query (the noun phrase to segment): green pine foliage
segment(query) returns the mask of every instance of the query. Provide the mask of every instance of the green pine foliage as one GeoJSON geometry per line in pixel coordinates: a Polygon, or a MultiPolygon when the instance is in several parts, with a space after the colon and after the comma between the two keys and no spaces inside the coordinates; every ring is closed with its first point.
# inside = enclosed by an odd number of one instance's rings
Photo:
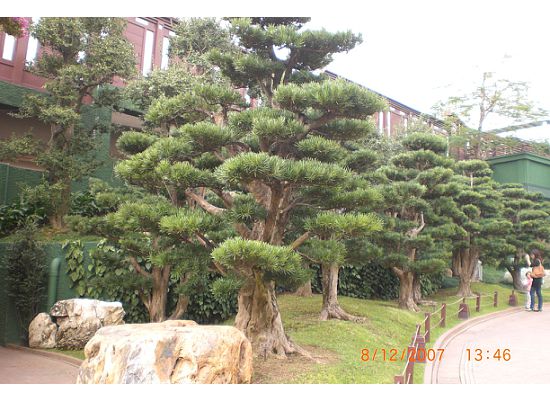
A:
{"type": "Polygon", "coordinates": [[[445,157],[446,145],[445,139],[425,132],[414,132],[406,136],[402,142],[405,151],[391,158],[388,166],[382,166],[378,172],[378,177],[383,184],[384,201],[379,209],[382,211],[386,228],[379,237],[378,243],[382,251],[380,259],[381,263],[392,270],[400,279],[399,307],[417,310],[421,294],[421,275],[437,274],[450,265],[450,237],[461,229],[453,222],[452,217],[458,211],[452,198],[458,194],[458,187],[451,184],[454,174],[452,169],[453,161],[445,157]]]}
{"type": "Polygon", "coordinates": [[[511,224],[511,229],[506,233],[505,240],[508,245],[503,251],[494,251],[503,266],[511,273],[515,289],[521,289],[520,269],[526,265],[523,256],[534,249],[539,249],[545,253],[550,250],[547,239],[550,235],[550,226],[549,221],[550,209],[540,193],[526,191],[521,184],[501,184],[497,189],[501,195],[504,208],[502,212],[503,217],[511,224]],[[507,260],[512,256],[512,261],[507,260]]]}

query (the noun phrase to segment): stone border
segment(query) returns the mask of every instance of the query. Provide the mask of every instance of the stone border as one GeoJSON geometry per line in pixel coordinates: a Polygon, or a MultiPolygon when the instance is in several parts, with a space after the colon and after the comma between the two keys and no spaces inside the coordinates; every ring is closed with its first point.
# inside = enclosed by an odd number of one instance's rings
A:
{"type": "Polygon", "coordinates": [[[59,353],[52,352],[36,349],[25,347],[13,344],[6,344],[5,348],[10,348],[10,349],[22,351],[35,354],[44,357],[57,360],[79,368],[82,363],[84,361],[70,356],[59,353]]]}
{"type": "MultiPolygon", "coordinates": [[[[434,344],[432,348],[437,349],[445,349],[447,346],[455,337],[474,326],[489,320],[515,313],[522,312],[525,308],[518,306],[517,307],[484,315],[478,317],[472,318],[457,325],[441,335],[434,344]]],[[[437,384],[437,375],[440,363],[437,359],[432,362],[427,362],[424,371],[424,384],[437,384]]],[[[468,382],[469,375],[459,360],[459,364],[457,367],[457,371],[462,382],[464,378],[468,382]]]]}

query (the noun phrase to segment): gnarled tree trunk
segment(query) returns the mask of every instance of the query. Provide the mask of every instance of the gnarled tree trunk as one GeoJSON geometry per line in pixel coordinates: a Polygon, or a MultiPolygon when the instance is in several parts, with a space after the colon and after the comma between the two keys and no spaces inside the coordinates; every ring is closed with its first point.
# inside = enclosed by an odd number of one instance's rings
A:
{"type": "Polygon", "coordinates": [[[519,291],[524,290],[521,281],[521,267],[516,265],[516,266],[512,267],[508,267],[507,265],[506,269],[510,272],[513,282],[513,285],[514,289],[519,291]]]}
{"type": "Polygon", "coordinates": [[[309,297],[313,295],[311,283],[311,280],[308,280],[305,284],[299,287],[294,293],[294,295],[300,296],[303,297],[309,297]]]}
{"type": "Polygon", "coordinates": [[[414,278],[415,274],[411,271],[404,271],[393,266],[392,269],[399,279],[400,283],[398,304],[399,308],[405,309],[416,312],[420,310],[415,301],[414,300],[414,278]]]}
{"type": "Polygon", "coordinates": [[[422,300],[422,295],[421,284],[419,275],[415,273],[413,277],[413,299],[416,304],[420,304],[422,300]]]}
{"type": "Polygon", "coordinates": [[[52,184],[61,182],[64,185],[62,191],[58,204],[53,204],[54,208],[52,213],[49,217],[50,224],[53,228],[57,230],[63,230],[66,226],[64,218],[70,211],[70,204],[71,194],[70,179],[68,182],[64,182],[60,181],[54,182],[52,184]]]}
{"type": "Polygon", "coordinates": [[[351,315],[344,311],[339,304],[337,299],[338,277],[340,267],[336,265],[321,265],[322,274],[323,300],[322,309],[320,315],[320,320],[337,319],[352,321],[360,321],[362,318],[351,315]]]}
{"type": "Polygon", "coordinates": [[[168,291],[170,271],[166,271],[166,267],[164,268],[154,268],[151,274],[152,280],[152,286],[150,294],[150,300],[146,305],[150,318],[150,322],[162,322],[166,320],[166,308],[168,291]]]}
{"type": "Polygon", "coordinates": [[[459,282],[458,296],[473,296],[473,293],[471,289],[471,283],[473,274],[479,258],[479,250],[473,247],[468,248],[458,249],[453,251],[453,261],[452,259],[453,267],[457,270],[460,281],[459,282]]]}
{"type": "Polygon", "coordinates": [[[298,346],[291,342],[289,338],[285,334],[276,298],[274,285],[273,282],[264,283],[262,274],[255,272],[253,276],[248,278],[244,285],[240,289],[238,297],[238,311],[235,322],[235,326],[244,333],[251,343],[254,354],[263,358],[273,355],[279,358],[283,358],[292,353],[308,354],[298,346]]]}

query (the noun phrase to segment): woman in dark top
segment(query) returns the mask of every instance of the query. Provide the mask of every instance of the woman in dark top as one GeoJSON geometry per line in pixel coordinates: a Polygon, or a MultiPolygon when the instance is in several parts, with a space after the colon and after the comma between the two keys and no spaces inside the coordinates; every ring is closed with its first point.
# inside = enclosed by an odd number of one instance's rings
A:
{"type": "MultiPolygon", "coordinates": [[[[542,282],[542,277],[537,278],[533,277],[532,285],[530,290],[531,302],[530,307],[531,311],[538,311],[542,311],[542,302],[543,302],[541,290],[542,282]],[[538,309],[536,310],[534,308],[534,302],[535,302],[534,298],[535,292],[538,298],[538,309]]],[[[531,253],[531,261],[532,259],[531,267],[536,267],[542,265],[543,260],[541,251],[535,249],[531,253]]]]}

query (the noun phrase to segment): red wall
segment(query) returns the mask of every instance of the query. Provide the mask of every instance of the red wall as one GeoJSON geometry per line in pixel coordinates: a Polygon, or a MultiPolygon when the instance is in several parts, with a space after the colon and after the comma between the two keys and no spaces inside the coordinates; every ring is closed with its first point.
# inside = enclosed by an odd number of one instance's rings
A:
{"type": "MultiPolygon", "coordinates": [[[[162,53],[162,37],[169,37],[169,30],[165,27],[169,22],[162,19],[147,17],[141,17],[141,19],[148,22],[147,27],[137,22],[135,17],[128,17],[125,35],[130,43],[134,45],[138,73],[141,75],[146,31],[149,30],[154,33],[153,60],[153,68],[160,68],[162,53]]],[[[12,61],[5,60],[1,57],[4,44],[5,33],[0,32],[0,81],[7,82],[35,89],[40,89],[46,80],[32,74],[25,69],[25,61],[29,37],[16,38],[14,57],[12,61]]],[[[115,84],[119,86],[123,84],[122,80],[116,79],[115,84]]],[[[39,46],[39,56],[41,49],[39,46]]]]}

